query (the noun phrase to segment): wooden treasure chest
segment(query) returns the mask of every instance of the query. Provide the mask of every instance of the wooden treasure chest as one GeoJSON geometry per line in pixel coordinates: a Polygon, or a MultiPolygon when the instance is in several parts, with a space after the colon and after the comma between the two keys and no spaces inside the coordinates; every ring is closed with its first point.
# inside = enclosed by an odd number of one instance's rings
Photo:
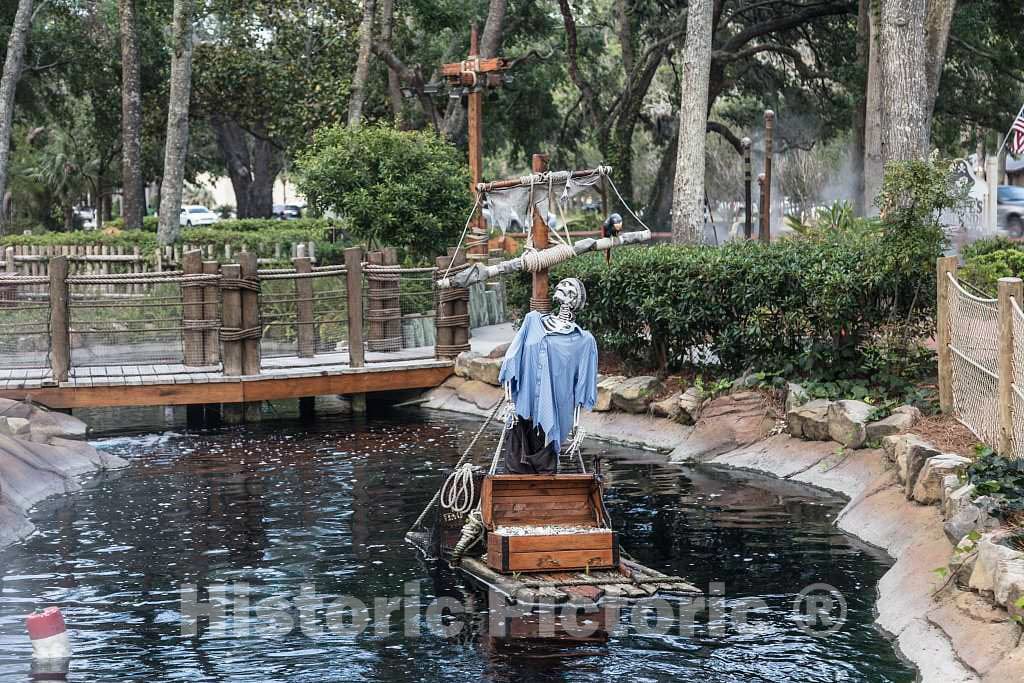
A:
{"type": "Polygon", "coordinates": [[[504,573],[520,572],[563,571],[616,568],[619,564],[618,535],[607,527],[599,479],[591,474],[533,475],[505,474],[485,477],[481,493],[481,509],[483,522],[487,530],[487,564],[493,570],[504,573]]]}

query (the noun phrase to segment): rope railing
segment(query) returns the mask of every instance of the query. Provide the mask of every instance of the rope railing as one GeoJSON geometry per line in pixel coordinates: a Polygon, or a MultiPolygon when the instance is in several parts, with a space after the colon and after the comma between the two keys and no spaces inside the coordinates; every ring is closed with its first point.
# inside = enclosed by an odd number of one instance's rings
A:
{"type": "Polygon", "coordinates": [[[1019,380],[1024,379],[1024,313],[1019,305],[1022,297],[1021,279],[1005,277],[999,281],[998,297],[992,298],[973,293],[969,284],[957,278],[957,258],[945,257],[938,260],[938,346],[940,403],[944,412],[950,413],[985,443],[1009,457],[1024,458],[1024,384],[1019,380]]]}

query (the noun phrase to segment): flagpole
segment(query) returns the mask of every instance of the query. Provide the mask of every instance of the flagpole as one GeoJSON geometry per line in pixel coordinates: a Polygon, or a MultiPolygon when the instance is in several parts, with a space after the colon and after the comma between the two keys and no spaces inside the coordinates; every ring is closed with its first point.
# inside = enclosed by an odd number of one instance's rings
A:
{"type": "Polygon", "coordinates": [[[1000,153],[1001,154],[1007,143],[1009,138],[1010,133],[1013,131],[1013,127],[1016,122],[1021,116],[1024,112],[1024,106],[1023,104],[1017,115],[1013,120],[1010,128],[1004,136],[1002,142],[999,149],[996,153],[997,157],[1000,153]]]}

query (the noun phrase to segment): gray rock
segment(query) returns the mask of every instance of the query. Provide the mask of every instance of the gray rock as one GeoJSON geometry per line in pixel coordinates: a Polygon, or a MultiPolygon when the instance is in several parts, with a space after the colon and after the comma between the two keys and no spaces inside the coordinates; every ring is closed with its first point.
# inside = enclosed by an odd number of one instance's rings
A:
{"type": "Polygon", "coordinates": [[[895,465],[896,463],[896,451],[897,447],[900,442],[900,436],[886,436],[881,439],[881,443],[884,454],[891,463],[895,465]]]}
{"type": "Polygon", "coordinates": [[[683,424],[695,424],[700,417],[706,402],[704,392],[700,389],[696,387],[690,387],[680,396],[678,401],[679,409],[677,420],[683,424]]]}
{"type": "Polygon", "coordinates": [[[469,360],[468,365],[468,378],[494,386],[500,386],[499,377],[503,358],[476,357],[469,360]]]}
{"type": "Polygon", "coordinates": [[[504,392],[501,388],[476,380],[469,380],[457,388],[456,392],[459,398],[467,402],[472,403],[482,410],[488,410],[494,407],[504,396],[504,392]]]}
{"type": "Polygon", "coordinates": [[[1018,596],[1024,594],[1024,552],[1021,556],[1014,559],[999,560],[994,577],[994,595],[996,603],[1009,609],[1012,603],[1011,595],[1018,596]]]}
{"type": "Polygon", "coordinates": [[[640,376],[627,379],[616,386],[612,392],[612,404],[622,411],[636,414],[646,412],[653,396],[661,389],[661,383],[657,378],[650,376],[640,376]]]}
{"type": "Polygon", "coordinates": [[[951,519],[961,510],[965,507],[971,504],[974,497],[975,487],[973,484],[966,483],[955,488],[947,494],[943,501],[943,515],[944,519],[951,519]]]}
{"type": "Polygon", "coordinates": [[[734,380],[730,388],[730,393],[744,392],[757,386],[761,380],[753,373],[747,373],[734,380]]]}
{"type": "Polygon", "coordinates": [[[896,408],[891,412],[894,414],[901,414],[910,416],[914,418],[915,422],[920,420],[922,417],[921,411],[915,406],[909,404],[905,404],[896,408]]]}
{"type": "Polygon", "coordinates": [[[927,459],[941,454],[935,447],[912,434],[900,436],[895,448],[895,453],[897,472],[900,482],[904,484],[906,495],[911,496],[919,473],[927,459]]]}
{"type": "Polygon", "coordinates": [[[791,411],[807,403],[810,399],[810,397],[802,386],[792,382],[788,382],[787,386],[785,404],[785,410],[787,414],[791,411]]]}
{"type": "Polygon", "coordinates": [[[40,409],[27,402],[3,398],[0,398],[0,415],[10,418],[11,417],[23,418],[27,419],[32,417],[35,413],[40,412],[40,409]]]}
{"type": "Polygon", "coordinates": [[[993,531],[1001,526],[999,521],[992,513],[997,506],[994,500],[984,495],[964,504],[944,523],[944,531],[947,537],[951,542],[956,543],[965,536],[975,531],[982,533],[993,531]]]}
{"type": "Polygon", "coordinates": [[[863,446],[867,437],[866,424],[870,415],[874,411],[874,407],[864,402],[852,400],[841,400],[835,402],[829,407],[828,416],[829,435],[832,439],[849,448],[856,449],[863,446]]]}
{"type": "Polygon", "coordinates": [[[787,413],[787,420],[789,431],[792,436],[809,440],[823,441],[830,439],[828,427],[828,412],[832,402],[825,399],[818,399],[809,402],[787,413]]]}
{"type": "Polygon", "coordinates": [[[953,553],[949,563],[950,570],[959,576],[961,575],[965,578],[969,577],[973,570],[977,555],[976,550],[977,542],[968,535],[963,537],[960,542],[955,545],[953,553]]]}
{"type": "Polygon", "coordinates": [[[491,351],[486,357],[494,359],[497,358],[503,359],[506,352],[510,345],[508,342],[500,344],[491,351]]]}
{"type": "Polygon", "coordinates": [[[656,417],[676,419],[681,411],[680,404],[681,395],[674,395],[660,401],[652,402],[650,406],[651,413],[656,417]]]}
{"type": "Polygon", "coordinates": [[[599,379],[597,386],[597,399],[592,411],[599,412],[609,412],[612,408],[612,392],[626,379],[624,376],[615,375],[604,377],[599,379]]]}
{"type": "Polygon", "coordinates": [[[27,436],[30,430],[30,421],[24,418],[8,417],[0,417],[0,434],[4,434],[10,436],[20,437],[27,436]]]}
{"type": "Polygon", "coordinates": [[[912,408],[912,410],[917,411],[917,417],[911,412],[894,412],[887,417],[881,420],[869,423],[866,427],[867,435],[867,441],[872,442],[881,440],[885,437],[906,432],[910,430],[917,423],[920,418],[920,414],[918,410],[910,406],[904,406],[904,408],[912,408]]]}
{"type": "Polygon", "coordinates": [[[943,482],[947,476],[957,477],[962,472],[971,464],[971,460],[955,454],[943,454],[926,460],[916,480],[911,498],[920,504],[929,505],[941,502],[943,494],[943,482]]]}
{"type": "Polygon", "coordinates": [[[481,353],[473,351],[464,351],[457,356],[455,360],[454,372],[457,376],[469,379],[469,362],[474,358],[480,357],[481,353]]]}
{"type": "Polygon", "coordinates": [[[82,420],[63,413],[48,411],[35,414],[30,420],[30,440],[39,443],[47,443],[56,438],[80,438],[85,436],[88,430],[88,426],[82,420]]]}
{"type": "Polygon", "coordinates": [[[1024,560],[1024,552],[1018,551],[1003,544],[1009,536],[1004,530],[998,530],[983,534],[977,545],[977,559],[970,577],[969,584],[970,588],[980,592],[995,593],[1000,566],[1004,563],[1024,560]]]}

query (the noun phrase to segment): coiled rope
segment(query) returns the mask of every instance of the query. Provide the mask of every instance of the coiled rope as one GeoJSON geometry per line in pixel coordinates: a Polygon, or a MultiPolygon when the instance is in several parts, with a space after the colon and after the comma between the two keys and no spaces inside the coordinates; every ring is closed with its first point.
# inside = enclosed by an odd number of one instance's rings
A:
{"type": "Polygon", "coordinates": [[[460,514],[468,513],[472,508],[475,497],[474,466],[468,462],[452,471],[442,487],[440,495],[440,503],[441,507],[460,514]]]}

